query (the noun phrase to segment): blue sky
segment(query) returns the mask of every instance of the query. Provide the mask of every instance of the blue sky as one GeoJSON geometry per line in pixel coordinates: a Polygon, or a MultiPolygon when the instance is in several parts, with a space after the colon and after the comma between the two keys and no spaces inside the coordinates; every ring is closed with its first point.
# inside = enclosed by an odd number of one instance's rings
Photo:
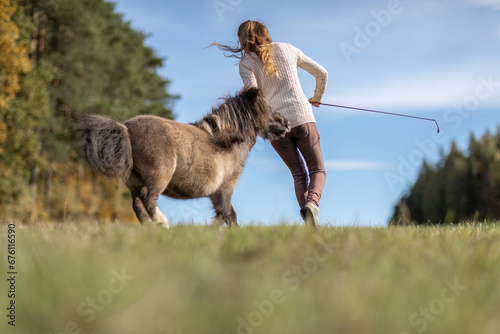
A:
{"type": "MultiPolygon", "coordinates": [[[[267,25],[274,41],[287,42],[296,46],[325,67],[329,73],[329,82],[323,102],[403,113],[437,119],[442,131],[438,136],[432,122],[323,107],[314,109],[327,171],[327,181],[320,204],[320,224],[336,226],[385,226],[399,198],[407,192],[415,180],[423,160],[436,162],[454,140],[465,152],[471,132],[480,137],[487,129],[494,133],[500,123],[500,0],[462,0],[420,1],[402,0],[380,1],[208,0],[204,1],[118,0],[116,8],[133,27],[148,34],[147,44],[166,60],[160,74],[171,80],[170,92],[182,95],[173,108],[179,122],[194,122],[208,112],[222,95],[238,91],[242,86],[235,58],[227,58],[216,48],[204,49],[211,41],[235,42],[237,27],[246,19],[259,19],[267,25]]],[[[292,176],[269,143],[259,140],[250,154],[244,171],[233,195],[233,204],[241,225],[301,222],[294,193],[292,176]]],[[[179,221],[201,223],[210,222],[213,215],[210,202],[206,199],[185,201],[172,200],[162,197],[158,203],[172,225],[179,221]]],[[[307,73],[301,70],[300,77],[306,96],[312,96],[315,80],[307,73]]]]}

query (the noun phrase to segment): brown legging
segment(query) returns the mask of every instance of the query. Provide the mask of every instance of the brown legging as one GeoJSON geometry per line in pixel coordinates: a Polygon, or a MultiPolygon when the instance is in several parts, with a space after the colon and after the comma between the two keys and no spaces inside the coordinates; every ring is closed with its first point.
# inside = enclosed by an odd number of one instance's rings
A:
{"type": "Polygon", "coordinates": [[[315,123],[308,123],[294,127],[285,137],[271,143],[274,148],[290,170],[294,179],[296,196],[301,209],[308,201],[318,205],[325,183],[326,176],[323,159],[320,146],[320,137],[315,123]],[[309,178],[305,167],[304,162],[300,154],[302,155],[307,164],[309,172],[309,178]]]}

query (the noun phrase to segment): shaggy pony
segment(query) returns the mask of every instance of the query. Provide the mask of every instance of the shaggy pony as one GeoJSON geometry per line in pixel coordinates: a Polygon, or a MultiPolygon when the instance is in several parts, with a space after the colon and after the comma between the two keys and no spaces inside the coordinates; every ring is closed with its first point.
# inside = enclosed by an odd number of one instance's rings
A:
{"type": "Polygon", "coordinates": [[[238,95],[224,98],[222,102],[201,120],[192,124],[185,124],[159,117],[143,115],[135,117],[122,124],[107,116],[96,114],[86,114],[75,117],[75,129],[83,135],[84,142],[81,152],[94,171],[108,177],[118,177],[123,180],[131,192],[134,210],[141,223],[148,221],[158,223],[168,227],[168,222],[157,206],[157,201],[160,194],[177,199],[191,199],[205,197],[211,198],[215,212],[215,222],[220,224],[237,225],[237,217],[231,203],[232,193],[242,172],[248,153],[255,144],[257,136],[271,140],[276,140],[290,131],[290,123],[279,114],[271,112],[259,88],[244,88],[238,95]]]}

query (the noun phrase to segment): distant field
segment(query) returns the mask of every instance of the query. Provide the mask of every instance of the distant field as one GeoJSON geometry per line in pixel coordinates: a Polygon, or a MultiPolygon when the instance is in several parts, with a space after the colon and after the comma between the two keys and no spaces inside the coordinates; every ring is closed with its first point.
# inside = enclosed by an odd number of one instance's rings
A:
{"type": "MultiPolygon", "coordinates": [[[[317,231],[301,226],[255,226],[228,230],[202,226],[178,225],[166,230],[149,226],[123,225],[77,225],[16,227],[15,281],[16,299],[16,327],[8,326],[9,282],[3,278],[0,287],[2,318],[0,333],[93,333],[97,334],[132,333],[354,333],[412,334],[417,333],[500,333],[500,223],[446,227],[368,228],[325,228],[317,231]]],[[[7,225],[0,225],[0,262],[3,277],[7,276],[7,225]]]]}

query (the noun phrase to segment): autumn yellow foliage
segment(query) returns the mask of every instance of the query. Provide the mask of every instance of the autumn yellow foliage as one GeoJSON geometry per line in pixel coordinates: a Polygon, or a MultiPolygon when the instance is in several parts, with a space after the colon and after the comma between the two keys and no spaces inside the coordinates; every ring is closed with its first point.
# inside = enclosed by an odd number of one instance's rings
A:
{"type": "Polygon", "coordinates": [[[168,82],[157,73],[163,62],[152,49],[144,45],[145,34],[135,30],[117,13],[110,0],[31,1],[0,0],[0,220],[20,219],[35,222],[51,220],[65,222],[73,219],[129,222],[136,221],[129,192],[123,184],[96,177],[77,155],[79,148],[72,127],[72,114],[97,110],[122,121],[142,113],[171,118],[173,113],[167,106],[177,98],[167,92],[168,82]]]}
{"type": "Polygon", "coordinates": [[[8,108],[10,102],[21,89],[19,75],[30,70],[32,66],[30,61],[28,49],[19,43],[19,30],[12,18],[18,8],[14,1],[6,0],[0,0],[0,90],[0,108],[8,108]]]}

